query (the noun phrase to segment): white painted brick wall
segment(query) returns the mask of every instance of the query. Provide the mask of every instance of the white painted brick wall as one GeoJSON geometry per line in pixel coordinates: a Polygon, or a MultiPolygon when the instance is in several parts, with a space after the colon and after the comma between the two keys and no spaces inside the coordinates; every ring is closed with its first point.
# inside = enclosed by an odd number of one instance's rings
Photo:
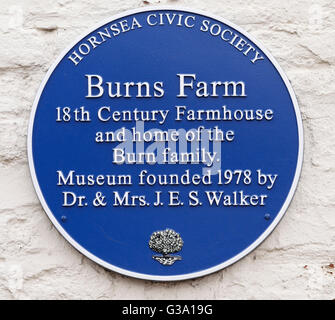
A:
{"type": "Polygon", "coordinates": [[[335,93],[335,1],[331,0],[224,0],[173,0],[167,1],[113,0],[0,0],[0,298],[5,299],[80,299],[155,298],[198,299],[205,298],[232,299],[322,298],[335,299],[335,271],[332,267],[335,260],[335,93]],[[176,283],[156,283],[128,278],[105,270],[81,255],[66,242],[53,227],[42,209],[33,189],[28,168],[26,148],[27,123],[35,94],[48,68],[65,47],[91,26],[112,15],[125,10],[148,5],[148,3],[181,5],[204,10],[221,16],[244,28],[264,44],[279,62],[291,81],[299,101],[304,123],[305,155],[301,179],[294,199],[284,219],[266,241],[252,253],[231,267],[204,278],[176,283]]]}

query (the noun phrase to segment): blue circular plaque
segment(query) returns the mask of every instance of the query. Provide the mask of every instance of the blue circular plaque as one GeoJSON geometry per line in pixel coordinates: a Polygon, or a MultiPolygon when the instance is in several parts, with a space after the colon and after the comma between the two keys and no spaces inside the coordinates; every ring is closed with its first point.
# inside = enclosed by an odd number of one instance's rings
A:
{"type": "Polygon", "coordinates": [[[47,74],[38,92],[32,111],[28,137],[29,163],[34,186],[44,209],[59,232],[80,252],[108,269],[137,278],[156,280],[181,280],[205,275],[223,268],[235,262],[250,252],[266,238],[282,218],[294,194],[302,165],[303,141],[301,118],[295,96],[289,82],[275,60],[259,42],[236,26],[222,18],[199,11],[166,7],[155,7],[125,12],[111,18],[80,38],[62,53],[47,74]]]}

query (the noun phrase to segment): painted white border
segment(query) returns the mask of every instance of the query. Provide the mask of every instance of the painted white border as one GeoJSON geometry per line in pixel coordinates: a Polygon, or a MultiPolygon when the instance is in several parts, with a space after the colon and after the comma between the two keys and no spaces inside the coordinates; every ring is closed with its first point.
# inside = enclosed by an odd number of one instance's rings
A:
{"type": "Polygon", "coordinates": [[[277,62],[261,43],[239,27],[223,18],[206,12],[201,10],[190,9],[178,6],[150,6],[123,12],[113,16],[100,23],[81,36],[74,42],[64,50],[50,68],[47,73],[40,86],[34,101],[30,117],[27,142],[29,166],[34,187],[40,201],[49,218],[57,229],[67,241],[79,251],[87,257],[106,268],[124,275],[146,280],[165,281],[173,281],[184,280],[204,276],[222,269],[236,262],[245,256],[257,247],[273,230],[282,218],[292,199],[297,186],[302,167],[303,157],[303,129],[301,116],[296,97],[289,81],[285,74],[277,62]],[[247,37],[261,49],[276,68],[283,80],[290,94],[294,107],[297,121],[299,140],[299,144],[298,159],[294,179],[290,190],[285,202],[276,218],[259,238],[248,247],[237,255],[223,263],[207,269],[197,272],[173,276],[162,276],[138,273],[117,267],[102,260],[89,252],[74,240],[70,236],[57,221],[48,206],[44,198],[39,186],[35,171],[32,152],[32,134],[35,115],[40,97],[47,82],[52,73],[59,63],[71,49],[73,47],[90,33],[108,23],[114,20],[131,15],[144,12],[156,11],[157,10],[175,10],[198,14],[217,20],[231,27],[247,37]]]}

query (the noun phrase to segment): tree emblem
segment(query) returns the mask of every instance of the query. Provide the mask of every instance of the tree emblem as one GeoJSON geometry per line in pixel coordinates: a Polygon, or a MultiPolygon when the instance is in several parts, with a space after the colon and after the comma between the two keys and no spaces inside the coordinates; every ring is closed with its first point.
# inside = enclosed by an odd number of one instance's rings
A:
{"type": "Polygon", "coordinates": [[[170,255],[170,253],[174,253],[178,252],[182,249],[183,245],[183,241],[181,237],[178,233],[171,229],[167,229],[165,230],[153,232],[150,238],[149,243],[149,247],[154,251],[162,254],[162,256],[158,255],[154,255],[151,257],[163,265],[172,265],[175,261],[183,259],[181,256],[174,255],[170,255]]]}

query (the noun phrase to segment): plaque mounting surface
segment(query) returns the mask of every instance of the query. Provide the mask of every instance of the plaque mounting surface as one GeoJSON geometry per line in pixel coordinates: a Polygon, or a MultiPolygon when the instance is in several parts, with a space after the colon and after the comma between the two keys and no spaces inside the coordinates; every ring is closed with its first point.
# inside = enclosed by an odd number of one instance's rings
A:
{"type": "MultiPolygon", "coordinates": [[[[275,59],[258,41],[235,25],[220,17],[197,10],[167,7],[148,7],[121,13],[103,22],[78,39],[60,55],[48,72],[36,96],[31,116],[28,137],[29,165],[35,189],[46,213],[59,232],[78,250],[92,260],[109,269],[132,277],[162,281],[182,280],[202,276],[224,268],[239,260],[258,246],[273,230],[285,213],[296,189],[302,165],[303,139],[301,118],[297,102],[290,83],[275,59]],[[167,117],[156,115],[156,120],[144,122],[145,130],[157,128],[162,130],[175,129],[193,130],[202,125],[209,128],[216,126],[224,131],[231,130],[235,132],[234,142],[222,144],[219,162],[223,184],[217,185],[220,173],[211,175],[212,184],[141,185],[137,183],[140,172],[144,170],[153,175],[176,174],[180,177],[188,170],[190,175],[203,174],[204,164],[113,164],[113,149],[117,143],[96,143],[96,132],[115,131],[123,127],[129,130],[137,124],[134,114],[135,110],[169,110],[167,117]],[[187,111],[219,110],[222,117],[227,110],[273,110],[272,120],[234,119],[230,121],[185,120],[187,111]],[[109,82],[148,82],[150,97],[138,98],[138,93],[122,91],[120,98],[111,98],[106,90],[100,98],[98,88],[92,85],[91,98],[88,88],[89,75],[99,75],[103,78],[102,86],[109,82]],[[133,185],[89,185],[87,175],[128,175],[133,178],[133,185]],[[113,206],[115,191],[123,195],[127,190],[132,195],[145,195],[145,204],[113,206]],[[213,91],[213,81],[244,81],[246,94],[235,97],[221,84],[213,91]],[[66,177],[70,171],[86,176],[86,185],[56,185],[60,180],[59,170],[66,177]],[[85,195],[81,206],[64,206],[64,192],[85,195]],[[113,111],[130,111],[133,118],[129,121],[112,121],[113,111]],[[237,183],[236,179],[240,171],[251,170],[252,183],[237,183]],[[179,191],[182,205],[169,206],[169,191],[179,191]],[[224,197],[216,204],[210,205],[207,192],[223,192],[224,197]],[[193,82],[194,89],[185,85],[185,97],[181,97],[179,73],[185,75],[185,83],[193,82]],[[208,96],[197,97],[196,92],[198,82],[207,83],[208,96]],[[198,191],[201,205],[189,206],[189,196],[191,191],[198,191]],[[90,121],[74,121],[74,109],[78,108],[78,119],[85,116],[79,107],[90,112],[90,121]],[[262,174],[277,175],[274,184],[262,184],[262,174]],[[180,114],[183,120],[176,120],[176,106],[185,106],[185,115],[180,114]],[[250,200],[243,200],[245,195],[257,195],[257,205],[250,204],[250,200]],[[71,122],[64,121],[64,107],[70,107],[71,122]],[[162,192],[162,206],[154,206],[158,191],[162,192]],[[163,82],[164,95],[154,87],[154,82],[163,82]],[[98,118],[98,111],[103,107],[110,107],[101,110],[104,121],[98,118]],[[260,195],[266,195],[263,206],[260,195]],[[232,182],[225,184],[231,175],[232,182]],[[99,206],[99,200],[107,204],[99,206]]],[[[101,79],[94,77],[91,84],[97,84],[101,79]]]]}

